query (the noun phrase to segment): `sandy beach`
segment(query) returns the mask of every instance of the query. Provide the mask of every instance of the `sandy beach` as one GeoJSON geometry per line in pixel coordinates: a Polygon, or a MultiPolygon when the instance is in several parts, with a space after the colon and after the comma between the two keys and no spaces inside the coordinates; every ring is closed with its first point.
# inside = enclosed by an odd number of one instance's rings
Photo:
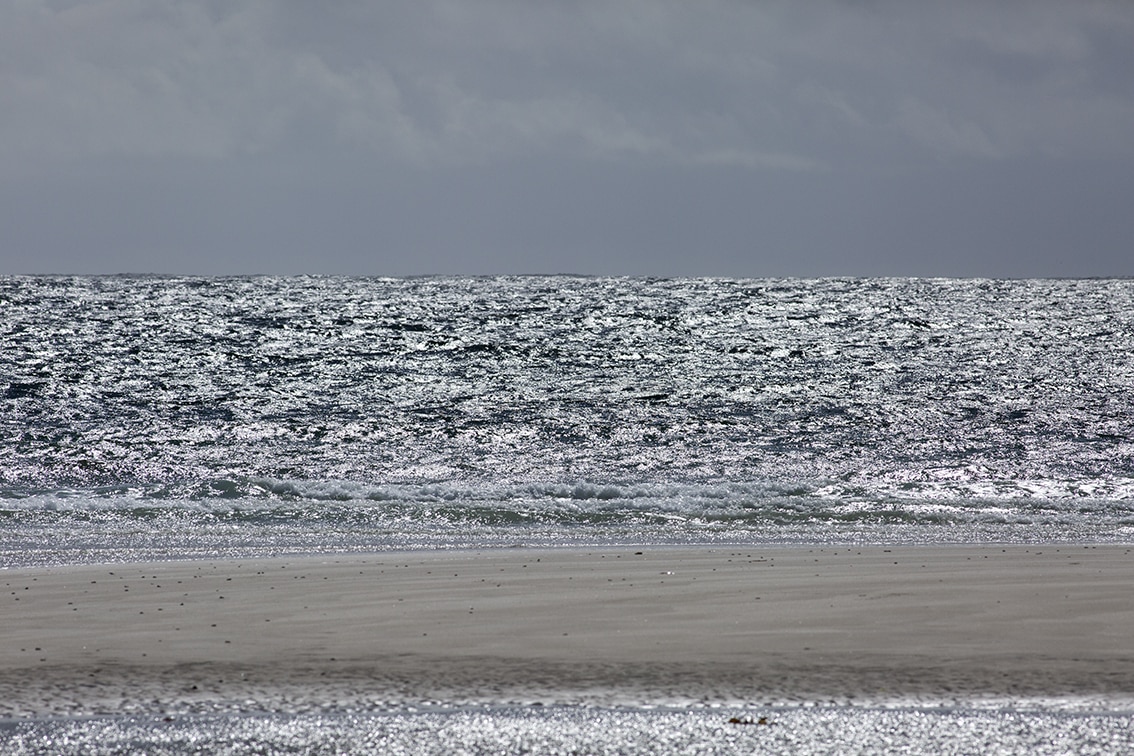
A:
{"type": "Polygon", "coordinates": [[[1025,546],[622,548],[583,550],[518,549],[477,552],[396,552],[367,555],[70,566],[0,570],[0,718],[191,709],[195,706],[224,706],[263,711],[309,709],[332,701],[355,706],[405,700],[683,703],[757,701],[927,699],[1066,696],[1134,700],[1134,550],[1129,546],[1025,546]]]}

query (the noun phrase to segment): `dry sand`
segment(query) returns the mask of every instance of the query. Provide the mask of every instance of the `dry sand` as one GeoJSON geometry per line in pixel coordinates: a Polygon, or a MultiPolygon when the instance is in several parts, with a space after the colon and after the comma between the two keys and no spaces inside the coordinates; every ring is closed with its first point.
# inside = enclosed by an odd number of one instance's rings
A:
{"type": "Polygon", "coordinates": [[[681,703],[754,701],[1008,698],[1070,695],[1134,700],[1134,549],[1125,546],[799,547],[645,548],[406,553],[251,560],[119,564],[0,570],[0,717],[228,708],[247,710],[299,710],[334,704],[377,707],[407,700],[681,703]]]}

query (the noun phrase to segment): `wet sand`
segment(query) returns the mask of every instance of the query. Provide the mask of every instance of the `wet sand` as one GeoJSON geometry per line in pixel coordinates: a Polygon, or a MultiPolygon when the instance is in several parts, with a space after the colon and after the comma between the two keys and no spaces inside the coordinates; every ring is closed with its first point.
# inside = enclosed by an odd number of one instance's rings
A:
{"type": "Polygon", "coordinates": [[[679,704],[793,701],[965,700],[974,697],[1080,696],[1134,700],[1134,549],[1126,546],[1042,546],[643,548],[404,553],[248,560],[173,562],[0,570],[0,717],[195,710],[208,707],[256,711],[314,710],[329,704],[373,708],[413,701],[679,704]]]}

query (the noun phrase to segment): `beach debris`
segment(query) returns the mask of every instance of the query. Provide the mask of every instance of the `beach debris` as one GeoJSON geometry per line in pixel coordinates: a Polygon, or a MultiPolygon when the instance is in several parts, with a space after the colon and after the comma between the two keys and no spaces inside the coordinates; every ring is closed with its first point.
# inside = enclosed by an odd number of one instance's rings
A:
{"type": "Polygon", "coordinates": [[[755,719],[750,716],[746,716],[742,717],[733,717],[728,720],[728,724],[739,725],[771,725],[770,721],[764,716],[755,719]]]}

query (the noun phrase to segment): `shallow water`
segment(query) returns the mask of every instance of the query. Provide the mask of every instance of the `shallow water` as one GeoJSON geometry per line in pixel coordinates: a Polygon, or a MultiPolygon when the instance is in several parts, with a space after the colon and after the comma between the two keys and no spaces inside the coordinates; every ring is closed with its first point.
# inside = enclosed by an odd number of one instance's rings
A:
{"type": "Polygon", "coordinates": [[[865,754],[888,753],[985,754],[1113,754],[1134,751],[1134,721],[1128,712],[1073,713],[1044,710],[870,709],[846,707],[677,710],[570,707],[488,707],[444,710],[355,714],[347,712],[294,716],[121,717],[0,724],[0,748],[11,754],[116,754],[144,752],[150,754],[210,753],[215,754],[289,753],[478,754],[489,753],[594,754],[865,754]]]}

